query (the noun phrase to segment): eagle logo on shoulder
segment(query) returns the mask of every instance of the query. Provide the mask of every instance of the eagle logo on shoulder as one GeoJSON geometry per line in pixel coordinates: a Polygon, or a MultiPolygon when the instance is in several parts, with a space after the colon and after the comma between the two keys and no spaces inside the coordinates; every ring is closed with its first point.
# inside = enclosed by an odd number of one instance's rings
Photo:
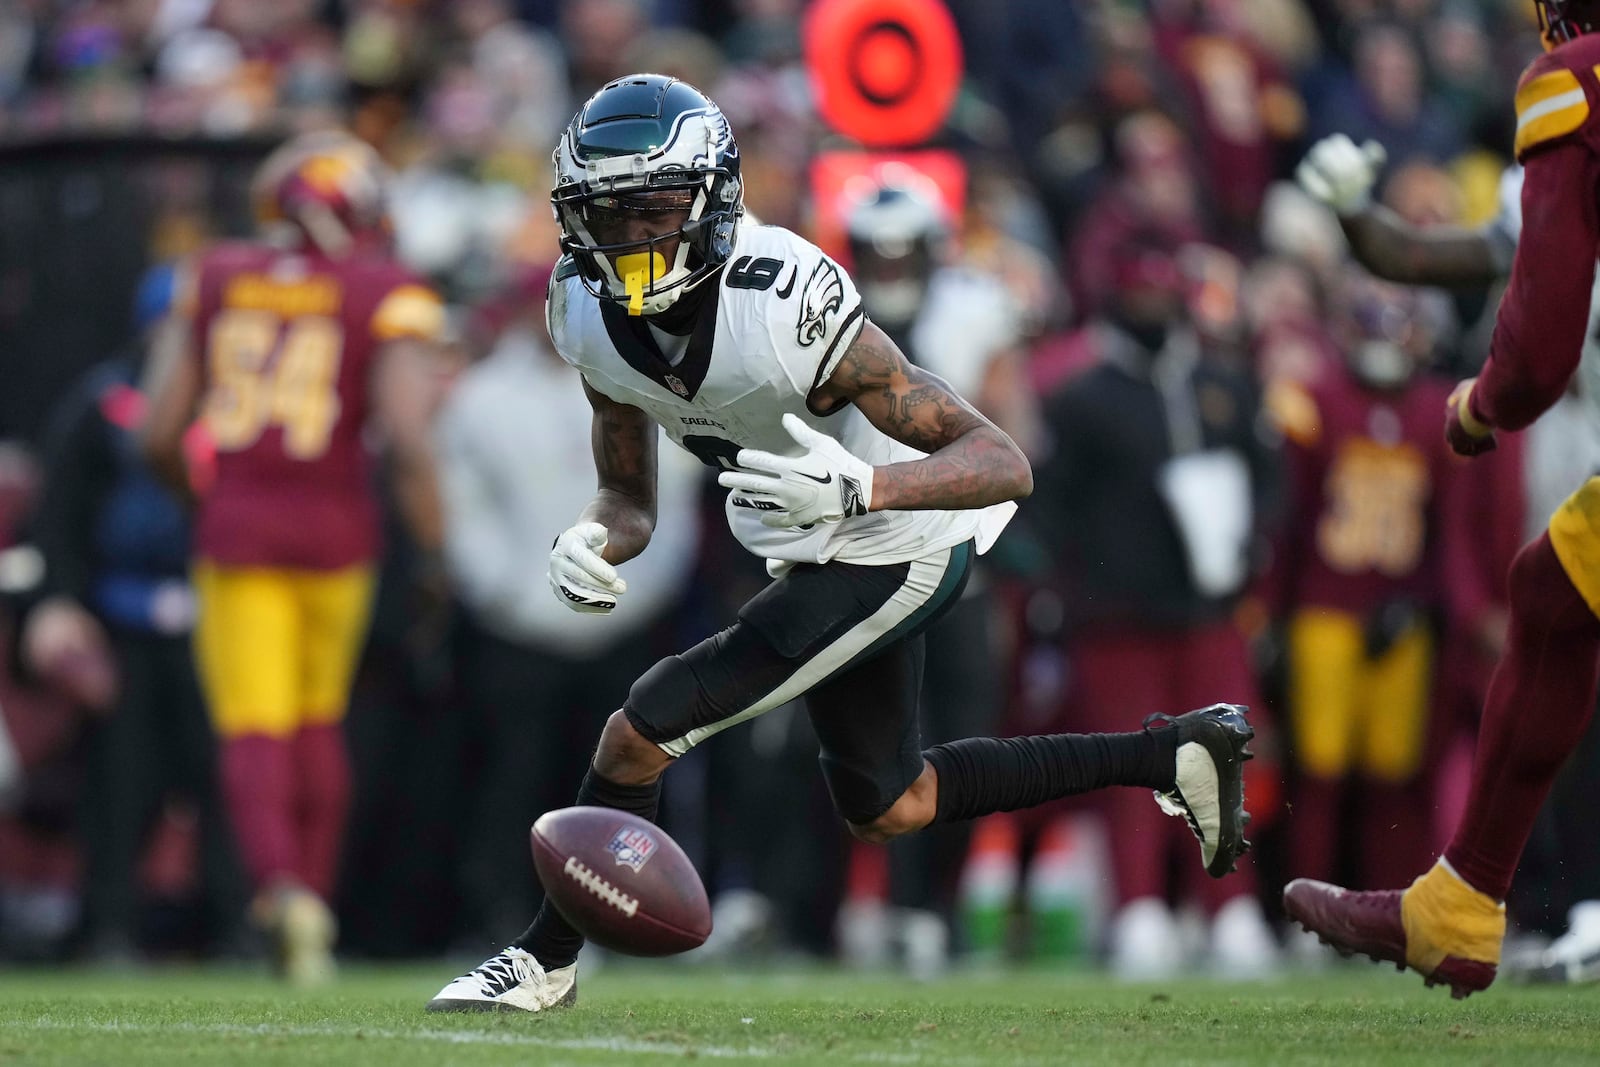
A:
{"type": "Polygon", "coordinates": [[[809,347],[827,335],[829,327],[829,316],[841,309],[844,298],[844,286],[838,268],[830,259],[822,258],[808,279],[801,297],[800,315],[797,325],[797,342],[802,347],[809,347]]]}

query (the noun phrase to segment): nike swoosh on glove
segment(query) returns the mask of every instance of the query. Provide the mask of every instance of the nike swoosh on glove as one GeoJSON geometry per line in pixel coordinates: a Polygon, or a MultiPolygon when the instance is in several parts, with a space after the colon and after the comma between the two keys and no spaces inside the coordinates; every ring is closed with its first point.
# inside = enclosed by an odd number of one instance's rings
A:
{"type": "Polygon", "coordinates": [[[784,414],[781,425],[804,453],[793,458],[753,449],[741,449],[735,458],[739,469],[721,473],[718,484],[733,491],[731,498],[734,505],[759,510],[764,525],[781,528],[802,527],[820,522],[835,523],[848,516],[863,515],[870,509],[874,468],[847,451],[838,441],[811,428],[797,415],[784,414]]]}
{"type": "Polygon", "coordinates": [[[1352,216],[1364,210],[1371,203],[1371,191],[1378,173],[1386,158],[1386,151],[1380,143],[1370,140],[1359,147],[1344,133],[1335,133],[1318,141],[1309,151],[1296,170],[1296,180],[1306,192],[1332,209],[1340,216],[1352,216]]]}
{"type": "Polygon", "coordinates": [[[563,532],[553,543],[547,577],[555,594],[568,608],[581,613],[604,614],[614,610],[619,596],[626,592],[626,582],[618,576],[615,567],[605,561],[600,554],[608,543],[608,531],[600,523],[587,522],[577,524],[563,532]]]}

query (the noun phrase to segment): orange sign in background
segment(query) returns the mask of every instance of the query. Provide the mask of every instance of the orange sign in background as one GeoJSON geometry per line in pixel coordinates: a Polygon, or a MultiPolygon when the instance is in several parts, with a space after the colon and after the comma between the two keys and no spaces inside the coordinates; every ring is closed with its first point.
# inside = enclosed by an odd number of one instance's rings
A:
{"type": "Polygon", "coordinates": [[[952,226],[958,230],[966,199],[966,164],[951,151],[920,148],[939,132],[957,95],[963,74],[963,55],[954,20],[941,0],[821,0],[808,8],[803,29],[806,63],[816,89],[818,112],[831,129],[869,149],[894,149],[885,151],[840,150],[820,152],[811,166],[812,201],[815,207],[810,236],[830,255],[849,265],[843,224],[856,185],[893,176],[895,167],[909,167],[922,175],[942,203],[952,226]]]}
{"type": "Polygon", "coordinates": [[[820,114],[833,130],[870,147],[909,146],[925,142],[939,130],[959,90],[963,69],[961,43],[951,14],[939,0],[822,0],[807,10],[803,31],[805,58],[816,87],[820,114]]]}

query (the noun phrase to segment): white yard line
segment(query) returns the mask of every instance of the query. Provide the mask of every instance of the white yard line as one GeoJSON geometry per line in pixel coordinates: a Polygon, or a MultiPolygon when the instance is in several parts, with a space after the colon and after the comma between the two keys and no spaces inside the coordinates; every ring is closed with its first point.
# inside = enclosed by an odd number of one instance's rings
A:
{"type": "MultiPolygon", "coordinates": [[[[549,1038],[531,1034],[436,1029],[400,1030],[349,1027],[260,1024],[159,1024],[117,1021],[77,1023],[41,1016],[33,1020],[0,1020],[0,1030],[164,1035],[173,1033],[294,1037],[360,1037],[370,1039],[441,1042],[448,1044],[534,1047],[574,1052],[593,1051],[660,1055],[681,1058],[688,1055],[722,1059],[765,1059],[787,1054],[770,1048],[736,1048],[669,1041],[652,1041],[618,1038],[549,1038]]],[[[854,1053],[829,1050],[826,1055],[829,1060],[860,1063],[912,1065],[935,1062],[942,1065],[981,1065],[981,1060],[889,1053],[854,1053]]]]}

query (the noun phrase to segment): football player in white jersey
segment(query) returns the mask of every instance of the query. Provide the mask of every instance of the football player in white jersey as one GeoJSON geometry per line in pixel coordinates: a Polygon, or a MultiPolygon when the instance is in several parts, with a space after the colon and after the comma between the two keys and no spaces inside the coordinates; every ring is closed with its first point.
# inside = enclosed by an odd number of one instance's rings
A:
{"type": "MultiPolygon", "coordinates": [[[[1208,872],[1222,877],[1245,849],[1242,768],[1252,731],[1238,706],[1218,705],[1179,716],[1156,715],[1137,733],[968,739],[922,750],[916,718],[925,628],[960,596],[974,555],[989,548],[1033,482],[1028,462],[1008,437],[935,376],[913,366],[865,314],[850,276],[817,248],[788,230],[744,222],[739,150],[721,109],[694,87],[672,78],[644,73],[608,83],[582,106],[556,147],[554,201],[565,255],[551,282],[546,315],[557,351],[582,373],[594,413],[592,437],[599,489],[592,502],[554,543],[549,572],[554,593],[577,612],[608,613],[628,588],[617,568],[647,547],[656,509],[656,428],[720,472],[730,527],[745,548],[766,559],[774,581],[742,608],[731,627],[646,671],[608,722],[575,803],[612,807],[654,820],[663,772],[692,746],[721,730],[802,696],[820,743],[820,762],[836,807],[854,834],[870,841],[1111,785],[1146,787],[1194,828],[1208,872]]],[[[429,1010],[542,1010],[573,1003],[581,937],[548,902],[516,942],[440,991],[429,1010]]]]}

